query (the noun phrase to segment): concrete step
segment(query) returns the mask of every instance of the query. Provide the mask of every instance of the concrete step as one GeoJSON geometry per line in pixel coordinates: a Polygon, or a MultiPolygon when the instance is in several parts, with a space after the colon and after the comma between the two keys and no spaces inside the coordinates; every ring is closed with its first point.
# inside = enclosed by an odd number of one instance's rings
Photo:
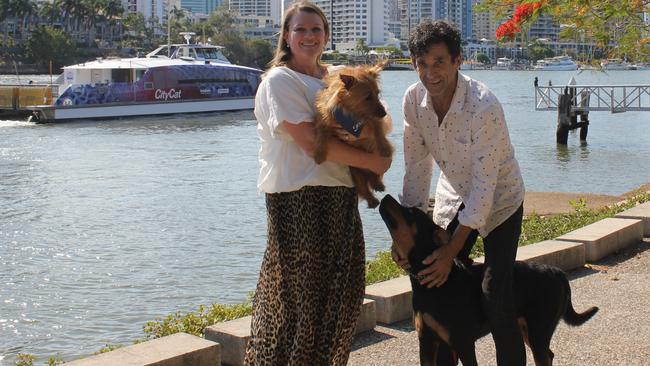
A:
{"type": "Polygon", "coordinates": [[[184,333],[177,333],[172,335],[121,348],[105,353],[65,363],[66,365],[75,366],[174,366],[219,366],[221,362],[220,353],[221,349],[219,344],[196,336],[184,333]]]}
{"type": "Polygon", "coordinates": [[[635,219],[607,218],[558,237],[557,240],[565,241],[580,242],[585,244],[585,259],[589,262],[596,261],[619,250],[642,240],[643,236],[643,221],[635,219]]]}
{"type": "Polygon", "coordinates": [[[643,221],[643,233],[644,237],[650,237],[650,201],[638,205],[614,216],[618,218],[631,219],[637,219],[643,221]]]}
{"type": "Polygon", "coordinates": [[[554,266],[566,271],[581,267],[585,264],[585,247],[583,243],[554,240],[549,240],[523,246],[518,248],[516,259],[520,261],[533,262],[554,266]]]}
{"type": "MultiPolygon", "coordinates": [[[[209,340],[219,343],[222,347],[222,356],[221,360],[224,365],[237,366],[243,365],[245,356],[246,349],[251,333],[251,316],[245,317],[225,322],[218,323],[205,328],[204,333],[204,337],[209,340]]],[[[368,299],[364,299],[356,329],[355,334],[365,332],[373,329],[376,325],[376,316],[375,301],[368,299]]]]}
{"type": "Polygon", "coordinates": [[[375,301],[376,305],[376,314],[378,323],[386,324],[390,324],[407,319],[412,318],[412,301],[410,280],[408,276],[402,276],[397,278],[370,285],[366,287],[366,297],[375,301]]]}

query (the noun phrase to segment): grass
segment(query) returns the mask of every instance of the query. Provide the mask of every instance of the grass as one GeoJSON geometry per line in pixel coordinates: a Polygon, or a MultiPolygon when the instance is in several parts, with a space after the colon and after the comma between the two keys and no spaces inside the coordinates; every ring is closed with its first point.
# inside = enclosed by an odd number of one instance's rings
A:
{"type": "MultiPolygon", "coordinates": [[[[614,215],[642,203],[650,201],[650,193],[638,193],[629,197],[623,203],[599,209],[587,209],[585,200],[572,201],[573,212],[550,216],[530,215],[524,218],[519,246],[550,240],[569,232],[614,215]]],[[[215,323],[231,320],[252,314],[252,293],[242,304],[228,305],[214,304],[210,306],[200,305],[196,311],[187,313],[178,312],[146,323],[143,328],[146,338],[133,343],[136,343],[181,332],[202,336],[204,328],[215,323]]],[[[366,263],[366,284],[368,285],[384,281],[401,276],[405,274],[392,260],[390,252],[378,252],[376,257],[366,263]]],[[[34,357],[27,354],[19,354],[15,366],[33,366],[34,357]]],[[[475,257],[483,255],[483,245],[480,237],[471,255],[475,257]]],[[[106,352],[120,347],[120,345],[107,345],[99,351],[106,352]]],[[[44,364],[49,365],[57,365],[61,362],[51,357],[44,364]]]]}

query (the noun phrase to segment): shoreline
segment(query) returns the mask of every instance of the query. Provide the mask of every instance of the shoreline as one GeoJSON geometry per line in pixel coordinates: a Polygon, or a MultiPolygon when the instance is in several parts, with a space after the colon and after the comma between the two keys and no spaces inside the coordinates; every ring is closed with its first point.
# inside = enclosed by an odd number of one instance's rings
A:
{"type": "Polygon", "coordinates": [[[529,215],[534,213],[541,216],[558,214],[571,212],[575,211],[574,207],[568,202],[572,201],[576,201],[582,198],[586,201],[586,207],[589,209],[596,209],[611,205],[622,201],[629,197],[642,192],[650,191],[650,183],[646,183],[635,189],[620,195],[609,195],[582,193],[550,192],[538,192],[534,191],[525,193],[524,206],[524,215],[529,215]]]}

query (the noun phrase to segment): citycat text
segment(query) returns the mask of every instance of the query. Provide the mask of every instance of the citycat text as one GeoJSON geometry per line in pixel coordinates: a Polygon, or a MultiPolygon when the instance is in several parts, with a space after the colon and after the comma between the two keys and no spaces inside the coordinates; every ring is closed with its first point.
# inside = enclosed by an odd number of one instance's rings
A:
{"type": "Polygon", "coordinates": [[[172,88],[167,91],[160,89],[156,89],[155,94],[155,96],[154,96],[156,100],[164,100],[166,101],[170,99],[181,99],[181,90],[177,90],[172,88]]]}

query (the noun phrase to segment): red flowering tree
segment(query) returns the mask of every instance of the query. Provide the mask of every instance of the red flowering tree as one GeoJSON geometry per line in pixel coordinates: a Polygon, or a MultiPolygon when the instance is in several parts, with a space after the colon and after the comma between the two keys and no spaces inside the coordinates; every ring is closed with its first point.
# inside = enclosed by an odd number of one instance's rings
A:
{"type": "Polygon", "coordinates": [[[632,56],[641,59],[650,59],[650,22],[647,18],[650,14],[650,0],[493,0],[483,0],[474,8],[478,11],[489,11],[498,19],[508,19],[496,30],[496,38],[501,41],[513,40],[518,33],[523,33],[525,29],[541,15],[547,15],[552,17],[554,21],[561,25],[560,37],[566,39],[574,39],[578,38],[593,42],[608,54],[615,56],[632,56]]]}

